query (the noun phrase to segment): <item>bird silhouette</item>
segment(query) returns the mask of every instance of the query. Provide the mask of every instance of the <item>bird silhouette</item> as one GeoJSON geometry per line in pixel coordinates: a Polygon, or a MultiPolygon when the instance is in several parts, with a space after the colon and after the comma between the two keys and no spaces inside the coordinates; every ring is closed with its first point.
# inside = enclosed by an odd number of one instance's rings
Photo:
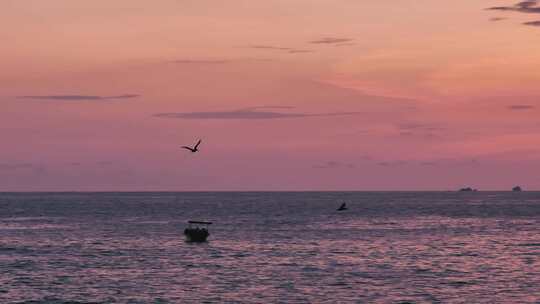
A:
{"type": "Polygon", "coordinates": [[[343,211],[348,209],[346,205],[346,203],[342,203],[342,205],[336,210],[339,211],[343,211]]]}
{"type": "Polygon", "coordinates": [[[198,150],[198,146],[200,145],[201,141],[200,139],[193,148],[192,148],[188,146],[182,146],[181,148],[187,149],[188,150],[192,152],[193,153],[194,153],[200,150],[198,150]]]}

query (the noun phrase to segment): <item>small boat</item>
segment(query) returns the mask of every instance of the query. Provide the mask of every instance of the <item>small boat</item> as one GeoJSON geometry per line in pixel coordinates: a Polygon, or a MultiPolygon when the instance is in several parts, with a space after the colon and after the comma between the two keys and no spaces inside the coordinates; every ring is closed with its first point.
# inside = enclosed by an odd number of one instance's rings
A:
{"type": "Polygon", "coordinates": [[[336,210],[339,211],[343,211],[348,209],[346,205],[346,203],[342,203],[342,205],[336,210]]]}
{"type": "Polygon", "coordinates": [[[184,230],[184,234],[186,237],[186,241],[191,242],[206,242],[207,239],[209,235],[208,228],[208,226],[212,224],[211,222],[199,221],[188,221],[188,227],[184,230]]]}

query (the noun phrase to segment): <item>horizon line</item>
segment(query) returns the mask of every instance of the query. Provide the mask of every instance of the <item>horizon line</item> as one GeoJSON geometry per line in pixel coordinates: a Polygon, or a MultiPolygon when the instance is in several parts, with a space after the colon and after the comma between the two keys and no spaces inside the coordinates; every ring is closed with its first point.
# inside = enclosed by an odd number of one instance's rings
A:
{"type": "Polygon", "coordinates": [[[415,192],[451,192],[464,193],[487,192],[540,192],[540,190],[536,189],[523,190],[521,191],[489,189],[472,191],[460,191],[460,189],[453,190],[51,190],[11,191],[0,191],[0,194],[31,194],[48,193],[52,194],[73,193],[266,193],[299,193],[304,192],[322,193],[320,192],[333,193],[342,192],[349,193],[398,192],[406,193],[415,192]]]}

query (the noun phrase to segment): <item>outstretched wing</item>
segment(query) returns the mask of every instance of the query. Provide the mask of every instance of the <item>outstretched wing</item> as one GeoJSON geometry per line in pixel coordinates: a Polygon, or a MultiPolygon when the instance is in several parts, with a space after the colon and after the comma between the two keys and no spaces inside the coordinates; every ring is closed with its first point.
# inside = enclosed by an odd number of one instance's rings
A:
{"type": "Polygon", "coordinates": [[[184,146],[180,147],[188,150],[191,151],[192,151],[194,150],[190,147],[184,146]]]}
{"type": "Polygon", "coordinates": [[[195,149],[197,149],[200,144],[202,140],[199,140],[196,144],[194,148],[195,149]]]}

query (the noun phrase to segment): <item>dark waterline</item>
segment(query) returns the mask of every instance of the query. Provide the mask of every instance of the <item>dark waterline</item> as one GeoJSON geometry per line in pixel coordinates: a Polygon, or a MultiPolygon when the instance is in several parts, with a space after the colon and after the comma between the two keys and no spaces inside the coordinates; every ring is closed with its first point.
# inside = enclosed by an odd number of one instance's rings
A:
{"type": "Polygon", "coordinates": [[[205,302],[290,303],[397,303],[407,301],[417,303],[535,303],[540,301],[540,278],[538,274],[540,253],[540,192],[480,192],[468,193],[446,192],[183,192],[81,193],[0,193],[0,303],[14,303],[34,301],[41,303],[89,302],[106,303],[197,303],[205,302]],[[181,233],[189,219],[212,220],[210,242],[203,244],[186,244],[181,233]],[[335,211],[344,200],[350,209],[342,213],[335,211]]]}

